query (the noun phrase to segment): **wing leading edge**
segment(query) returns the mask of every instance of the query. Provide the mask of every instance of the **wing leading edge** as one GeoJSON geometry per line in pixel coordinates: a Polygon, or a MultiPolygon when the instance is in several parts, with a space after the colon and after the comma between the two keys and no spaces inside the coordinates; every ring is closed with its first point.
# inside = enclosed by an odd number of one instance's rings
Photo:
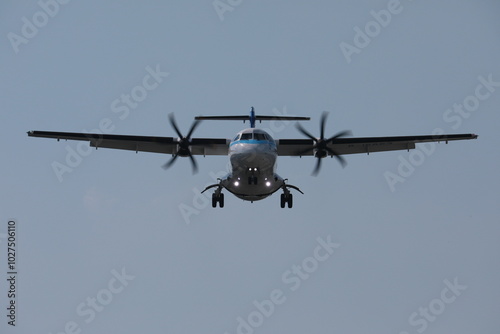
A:
{"type": "MultiPolygon", "coordinates": [[[[398,150],[407,150],[414,149],[416,143],[433,142],[445,142],[457,140],[463,140],[476,139],[478,135],[472,134],[442,134],[438,135],[404,136],[382,137],[338,138],[329,143],[328,147],[340,155],[348,154],[367,153],[398,150]]],[[[276,141],[279,156],[304,156],[313,155],[313,150],[314,142],[310,139],[281,139],[276,141]]]]}
{"type": "MultiPolygon", "coordinates": [[[[91,147],[116,149],[155,153],[174,154],[178,152],[177,138],[169,137],[143,136],[62,132],[40,131],[29,131],[27,136],[69,140],[88,141],[91,147]]],[[[443,134],[441,135],[407,136],[379,137],[338,138],[329,143],[328,147],[340,155],[348,154],[367,153],[398,150],[407,150],[414,149],[416,143],[433,142],[446,142],[450,141],[476,139],[478,135],[472,134],[443,134]]],[[[193,138],[190,144],[192,155],[227,155],[229,146],[230,140],[222,138],[193,138]]],[[[276,142],[279,156],[308,156],[313,155],[314,142],[310,139],[278,139],[276,142]]]]}
{"type": "MultiPolygon", "coordinates": [[[[34,137],[51,138],[59,140],[69,140],[88,141],[91,147],[116,149],[156,153],[173,154],[177,153],[178,147],[177,139],[172,137],[141,136],[102,134],[62,132],[40,131],[29,131],[28,136],[34,137]]],[[[192,155],[227,155],[230,140],[219,138],[192,138],[190,144],[192,155]]]]}

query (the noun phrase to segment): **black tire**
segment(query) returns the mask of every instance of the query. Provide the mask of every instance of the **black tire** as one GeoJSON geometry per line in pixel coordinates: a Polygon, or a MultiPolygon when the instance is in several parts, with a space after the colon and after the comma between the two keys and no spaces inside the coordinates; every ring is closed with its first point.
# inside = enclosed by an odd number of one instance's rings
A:
{"type": "Polygon", "coordinates": [[[224,206],[224,195],[222,192],[219,196],[219,204],[220,208],[223,208],[224,206]]]}
{"type": "Polygon", "coordinates": [[[253,178],[253,182],[256,186],[258,183],[258,179],[255,175],[253,178]]]}
{"type": "Polygon", "coordinates": [[[212,206],[214,209],[217,205],[217,199],[215,193],[213,193],[212,196],[212,206]]]}
{"type": "Polygon", "coordinates": [[[291,193],[288,198],[287,204],[288,202],[288,208],[292,208],[293,204],[293,196],[291,193]]]}
{"type": "Polygon", "coordinates": [[[285,206],[285,202],[286,202],[285,198],[285,194],[281,194],[280,200],[280,204],[281,208],[284,208],[285,206]]]}

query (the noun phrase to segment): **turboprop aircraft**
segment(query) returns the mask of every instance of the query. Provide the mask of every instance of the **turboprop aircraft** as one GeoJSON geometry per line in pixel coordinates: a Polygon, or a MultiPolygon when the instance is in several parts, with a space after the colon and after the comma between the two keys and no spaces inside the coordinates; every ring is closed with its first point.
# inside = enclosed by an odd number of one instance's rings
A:
{"type": "Polygon", "coordinates": [[[343,167],[347,164],[343,155],[359,153],[369,154],[374,152],[415,149],[415,143],[432,142],[446,142],[456,140],[477,139],[477,134],[454,134],[378,137],[350,137],[351,131],[342,131],[330,137],[325,137],[325,126],[328,113],[324,112],[320,120],[320,137],[314,136],[297,123],[296,128],[307,138],[295,139],[274,139],[265,131],[255,127],[257,121],[279,120],[284,121],[307,121],[310,117],[256,115],[253,106],[248,116],[197,116],[185,137],[178,127],[173,114],[169,115],[170,123],[179,138],[167,137],[139,136],[85,133],[37,131],[29,131],[28,136],[72,140],[88,141],[91,147],[171,154],[171,158],[163,167],[168,168],[180,157],[189,157],[194,174],[199,169],[194,155],[228,155],[232,170],[216,183],[205,188],[203,192],[213,188],[212,207],[224,207],[224,189],[237,197],[251,202],[263,199],[282,189],[280,204],[281,208],[293,206],[293,196],[290,189],[303,193],[298,187],[291,184],[276,173],[277,156],[312,156],[316,158],[316,164],[311,175],[318,175],[323,158],[328,156],[336,158],[343,167]],[[249,121],[251,127],[241,130],[233,139],[219,138],[192,138],[192,134],[202,120],[236,120],[249,121]]]}

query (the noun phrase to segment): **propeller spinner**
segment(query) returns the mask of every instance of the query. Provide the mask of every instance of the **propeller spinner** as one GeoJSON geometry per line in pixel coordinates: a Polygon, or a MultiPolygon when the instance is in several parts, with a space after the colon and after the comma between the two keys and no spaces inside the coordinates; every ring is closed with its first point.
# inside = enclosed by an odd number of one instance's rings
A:
{"type": "MultiPolygon", "coordinates": [[[[316,165],[312,173],[313,176],[316,176],[319,172],[321,165],[322,158],[323,158],[330,154],[336,158],[343,167],[347,164],[346,160],[342,156],[332,149],[328,147],[328,144],[339,138],[352,135],[351,131],[348,130],[340,132],[326,140],[324,136],[326,120],[329,112],[323,112],[321,117],[320,124],[320,138],[316,138],[306,130],[297,122],[296,127],[302,134],[314,141],[313,151],[314,155],[317,159],[316,165]]],[[[303,154],[311,150],[309,148],[299,153],[299,155],[303,154]]]]}
{"type": "Polygon", "coordinates": [[[183,136],[178,127],[174,117],[173,113],[169,113],[169,119],[170,123],[179,137],[177,141],[178,149],[174,156],[166,163],[163,166],[164,170],[168,168],[174,163],[178,156],[185,157],[189,157],[190,159],[193,171],[193,174],[197,173],[198,167],[195,159],[192,154],[190,149],[191,141],[191,136],[197,126],[200,122],[199,120],[195,120],[192,124],[190,129],[187,135],[183,136]]]}

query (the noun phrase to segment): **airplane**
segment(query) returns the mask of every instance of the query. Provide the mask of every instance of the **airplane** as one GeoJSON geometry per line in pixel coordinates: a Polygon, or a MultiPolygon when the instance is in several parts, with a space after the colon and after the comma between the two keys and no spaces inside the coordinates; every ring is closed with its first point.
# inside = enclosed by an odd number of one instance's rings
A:
{"type": "Polygon", "coordinates": [[[264,199],[281,189],[280,208],[293,208],[293,195],[290,190],[294,190],[304,194],[298,187],[288,183],[288,179],[284,179],[276,173],[276,165],[278,156],[312,156],[317,159],[312,175],[316,176],[320,171],[322,160],[328,156],[336,158],[343,168],[347,163],[343,155],[362,153],[370,154],[374,152],[415,149],[417,143],[475,139],[479,136],[472,134],[454,134],[378,137],[345,137],[351,135],[351,131],[342,131],[330,137],[325,137],[325,128],[328,112],[323,112],[320,121],[320,137],[315,137],[296,122],[296,129],[307,138],[293,139],[273,139],[266,131],[256,128],[256,122],[275,120],[288,121],[308,121],[310,117],[256,115],[253,106],[249,115],[237,116],[197,116],[185,137],[179,129],[173,114],[169,114],[169,121],[179,138],[167,137],[140,136],[105,134],[40,131],[29,131],[27,136],[71,140],[88,141],[91,147],[116,149],[167,154],[172,155],[171,159],[162,166],[166,169],[173,165],[178,157],[189,157],[194,174],[199,169],[194,155],[228,155],[232,170],[217,183],[208,186],[202,192],[215,188],[212,197],[212,207],[224,208],[224,190],[243,200],[252,202],[264,199]],[[250,123],[250,127],[239,131],[232,140],[224,138],[192,138],[192,134],[202,120],[237,120],[250,123]]]}

